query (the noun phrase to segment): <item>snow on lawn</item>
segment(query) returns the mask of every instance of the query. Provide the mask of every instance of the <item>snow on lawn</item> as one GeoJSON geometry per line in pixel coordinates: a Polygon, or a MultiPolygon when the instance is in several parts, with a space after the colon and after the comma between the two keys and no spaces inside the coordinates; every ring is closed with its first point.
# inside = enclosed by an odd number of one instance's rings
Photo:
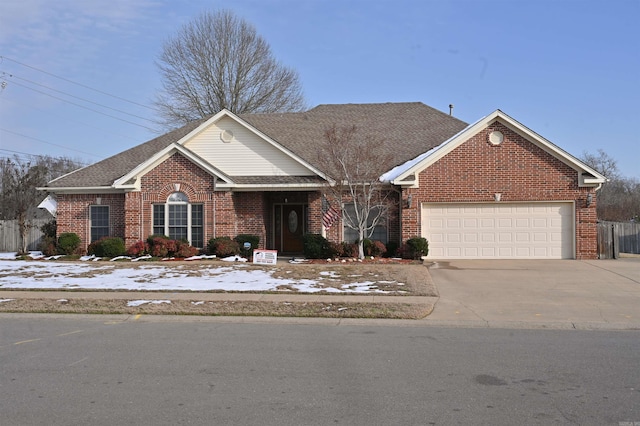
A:
{"type": "Polygon", "coordinates": [[[76,263],[48,261],[42,260],[36,261],[3,260],[0,255],[0,289],[46,289],[133,290],[158,290],[209,291],[213,290],[228,291],[278,291],[281,285],[289,291],[294,290],[305,293],[312,293],[322,291],[338,293],[385,293],[373,282],[355,282],[343,285],[339,288],[325,287],[321,282],[328,273],[324,273],[317,280],[276,278],[272,277],[274,271],[266,269],[249,270],[245,264],[228,264],[224,266],[207,265],[197,270],[180,268],[180,266],[144,265],[137,264],[131,268],[123,267],[120,261],[117,268],[113,263],[80,262],[76,263]]]}

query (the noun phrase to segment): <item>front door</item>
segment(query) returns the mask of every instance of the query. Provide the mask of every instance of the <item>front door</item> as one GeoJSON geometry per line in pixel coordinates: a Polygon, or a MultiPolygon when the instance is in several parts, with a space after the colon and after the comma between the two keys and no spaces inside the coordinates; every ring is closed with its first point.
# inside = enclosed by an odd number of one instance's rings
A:
{"type": "Polygon", "coordinates": [[[275,229],[276,247],[280,252],[287,253],[301,253],[303,250],[303,243],[302,238],[304,234],[305,224],[304,205],[300,204],[284,204],[274,206],[275,212],[275,229]]]}

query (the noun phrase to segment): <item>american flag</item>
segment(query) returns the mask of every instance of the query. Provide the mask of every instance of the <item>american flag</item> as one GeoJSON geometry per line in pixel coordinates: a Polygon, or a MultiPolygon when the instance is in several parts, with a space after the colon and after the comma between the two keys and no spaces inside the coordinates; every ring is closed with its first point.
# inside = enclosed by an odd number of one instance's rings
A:
{"type": "Polygon", "coordinates": [[[322,220],[322,221],[324,228],[328,230],[333,224],[340,216],[340,211],[330,206],[324,214],[322,220]]]}

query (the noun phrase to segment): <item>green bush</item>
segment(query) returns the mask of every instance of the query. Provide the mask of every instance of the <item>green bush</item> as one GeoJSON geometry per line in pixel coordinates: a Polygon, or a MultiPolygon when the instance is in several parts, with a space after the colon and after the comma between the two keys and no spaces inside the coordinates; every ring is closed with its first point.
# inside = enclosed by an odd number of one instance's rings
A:
{"type": "Polygon", "coordinates": [[[226,257],[239,254],[240,252],[240,247],[238,243],[229,237],[217,237],[209,240],[208,247],[208,252],[219,257],[226,257]]]}
{"type": "Polygon", "coordinates": [[[80,238],[77,234],[73,233],[62,233],[58,238],[58,247],[61,253],[66,255],[70,255],[75,254],[81,242],[80,238]]]}
{"type": "Polygon", "coordinates": [[[406,241],[406,245],[402,247],[402,257],[407,258],[419,260],[423,256],[428,256],[428,242],[425,238],[421,237],[414,237],[406,241]]]}
{"type": "Polygon", "coordinates": [[[240,234],[233,238],[238,244],[241,252],[243,256],[249,258],[252,254],[253,249],[258,248],[259,240],[259,236],[255,235],[247,234],[240,234]],[[248,241],[251,245],[251,249],[247,250],[244,249],[244,243],[248,241]]]}
{"type": "Polygon", "coordinates": [[[39,250],[46,256],[52,256],[57,254],[56,240],[55,237],[51,237],[46,235],[44,235],[41,240],[38,246],[39,250]]]}
{"type": "Polygon", "coordinates": [[[380,241],[375,241],[368,239],[363,239],[363,248],[365,256],[371,256],[378,257],[383,255],[386,251],[386,246],[380,241]]]}
{"type": "Polygon", "coordinates": [[[51,220],[40,227],[41,232],[43,233],[45,237],[49,237],[53,239],[55,243],[55,239],[57,231],[57,223],[55,219],[51,220]]]}
{"type": "Polygon", "coordinates": [[[319,234],[307,234],[303,236],[303,249],[305,257],[312,259],[324,259],[332,257],[333,255],[329,241],[326,238],[319,234]]]}
{"type": "Polygon", "coordinates": [[[398,243],[394,241],[391,241],[386,244],[386,252],[384,253],[384,257],[393,257],[397,255],[398,247],[398,243]]]}
{"type": "Polygon", "coordinates": [[[88,248],[88,254],[94,255],[98,257],[102,257],[111,258],[123,255],[127,252],[126,251],[123,239],[118,237],[104,237],[90,244],[88,248]]]}

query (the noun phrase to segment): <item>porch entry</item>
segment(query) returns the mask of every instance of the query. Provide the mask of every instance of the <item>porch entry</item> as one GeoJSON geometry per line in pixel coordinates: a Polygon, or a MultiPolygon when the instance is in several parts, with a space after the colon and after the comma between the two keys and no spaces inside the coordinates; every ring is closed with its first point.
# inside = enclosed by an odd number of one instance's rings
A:
{"type": "Polygon", "coordinates": [[[308,226],[307,214],[308,204],[274,204],[274,241],[276,250],[281,253],[290,253],[294,254],[303,252],[303,243],[302,238],[305,233],[308,226]]]}

